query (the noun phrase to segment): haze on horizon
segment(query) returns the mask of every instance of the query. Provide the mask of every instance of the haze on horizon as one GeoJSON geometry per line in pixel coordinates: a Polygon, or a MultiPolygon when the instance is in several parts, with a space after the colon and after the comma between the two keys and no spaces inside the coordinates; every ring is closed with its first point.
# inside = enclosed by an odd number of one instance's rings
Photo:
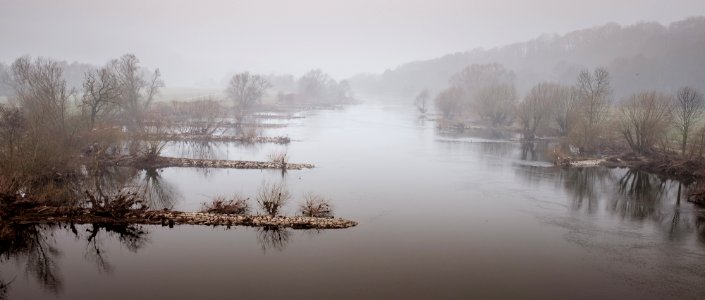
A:
{"type": "Polygon", "coordinates": [[[100,65],[125,53],[135,53],[146,67],[160,68],[168,86],[218,86],[229,73],[245,71],[264,73],[288,73],[299,75],[313,68],[320,68],[339,79],[365,72],[380,72],[407,62],[480,47],[489,48],[526,40],[547,33],[563,33],[613,22],[625,25],[645,21],[655,21],[665,24],[691,16],[705,14],[705,0],[662,1],[658,0],[620,0],[617,4],[610,0],[578,1],[545,0],[529,1],[498,0],[493,2],[452,0],[434,1],[406,0],[375,1],[371,0],[343,1],[335,0],[261,1],[223,0],[183,1],[157,0],[145,2],[137,0],[107,1],[73,0],[0,0],[0,61],[7,63],[22,55],[43,56],[100,65]]]}

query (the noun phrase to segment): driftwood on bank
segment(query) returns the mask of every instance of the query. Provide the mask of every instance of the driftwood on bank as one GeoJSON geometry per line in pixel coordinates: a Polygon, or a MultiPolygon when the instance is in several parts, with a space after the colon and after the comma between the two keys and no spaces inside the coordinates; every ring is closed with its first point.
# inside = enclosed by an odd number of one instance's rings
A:
{"type": "Polygon", "coordinates": [[[212,168],[252,169],[278,169],[295,170],[310,169],[316,167],[312,164],[300,163],[285,163],[277,162],[255,161],[225,160],[201,159],[186,158],[166,157],[158,157],[151,159],[147,159],[131,156],[124,156],[110,160],[113,165],[131,166],[139,168],[156,168],[179,167],[212,168]]]}

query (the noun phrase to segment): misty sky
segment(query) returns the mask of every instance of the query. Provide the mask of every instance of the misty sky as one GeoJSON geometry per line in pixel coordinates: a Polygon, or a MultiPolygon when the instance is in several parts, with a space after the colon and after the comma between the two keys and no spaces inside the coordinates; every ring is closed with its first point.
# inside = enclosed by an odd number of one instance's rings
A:
{"type": "Polygon", "coordinates": [[[360,72],[380,72],[409,61],[436,57],[445,54],[480,47],[488,48],[532,38],[544,33],[561,33],[614,21],[623,24],[631,24],[642,20],[657,21],[665,24],[690,16],[705,15],[705,0],[591,0],[587,1],[549,0],[515,1],[507,0],[437,0],[431,1],[409,0],[307,0],[285,1],[263,0],[211,0],[189,1],[167,0],[130,0],[110,1],[88,0],[0,0],[0,61],[8,62],[17,57],[26,54],[99,64],[128,52],[137,54],[145,66],[161,68],[167,86],[189,86],[220,82],[228,73],[247,70],[264,73],[291,73],[297,76],[311,68],[320,68],[337,78],[348,77],[360,72]]]}

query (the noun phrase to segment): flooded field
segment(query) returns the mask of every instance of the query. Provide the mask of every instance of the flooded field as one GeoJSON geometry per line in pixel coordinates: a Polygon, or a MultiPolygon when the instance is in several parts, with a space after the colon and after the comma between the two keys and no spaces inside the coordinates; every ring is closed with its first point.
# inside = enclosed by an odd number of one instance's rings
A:
{"type": "MultiPolygon", "coordinates": [[[[0,277],[7,299],[91,299],[282,298],[391,299],[484,298],[698,298],[705,294],[705,211],[683,200],[684,185],[648,174],[602,167],[565,169],[553,167],[545,158],[546,144],[529,145],[481,136],[438,133],[433,122],[419,119],[413,106],[368,103],[339,109],[304,112],[305,118],[264,120],[268,123],[289,126],[264,129],[264,136],[289,136],[291,144],[190,143],[172,142],[164,152],[165,156],[243,160],[265,160],[270,152],[287,149],[291,162],[316,164],[313,170],[254,170],[167,168],[130,174],[149,184],[157,200],[152,206],[194,212],[215,195],[241,194],[252,195],[263,181],[285,181],[296,198],[309,190],[332,198],[338,216],[358,221],[359,226],[343,230],[272,230],[248,228],[177,226],[173,228],[157,226],[103,227],[99,226],[29,227],[15,233],[15,241],[1,246],[0,277]]],[[[295,201],[284,208],[286,214],[295,214],[295,201]]]]}

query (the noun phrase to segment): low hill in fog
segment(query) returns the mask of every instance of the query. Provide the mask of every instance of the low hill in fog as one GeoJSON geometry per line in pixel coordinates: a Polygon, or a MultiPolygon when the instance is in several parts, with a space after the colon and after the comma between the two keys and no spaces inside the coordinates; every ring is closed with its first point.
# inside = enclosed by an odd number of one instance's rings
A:
{"type": "Polygon", "coordinates": [[[666,26],[653,22],[644,22],[628,26],[622,26],[612,23],[597,27],[575,31],[562,35],[544,35],[528,41],[487,50],[479,49],[447,55],[429,60],[410,62],[380,74],[361,74],[350,79],[353,90],[370,93],[400,93],[411,96],[426,87],[437,92],[447,85],[449,78],[464,67],[473,64],[497,62],[514,71],[518,90],[523,93],[539,81],[554,81],[564,83],[572,83],[581,69],[603,66],[611,72],[616,97],[620,98],[638,90],[652,89],[670,92],[683,85],[689,85],[705,90],[705,17],[692,17],[666,26]]]}

